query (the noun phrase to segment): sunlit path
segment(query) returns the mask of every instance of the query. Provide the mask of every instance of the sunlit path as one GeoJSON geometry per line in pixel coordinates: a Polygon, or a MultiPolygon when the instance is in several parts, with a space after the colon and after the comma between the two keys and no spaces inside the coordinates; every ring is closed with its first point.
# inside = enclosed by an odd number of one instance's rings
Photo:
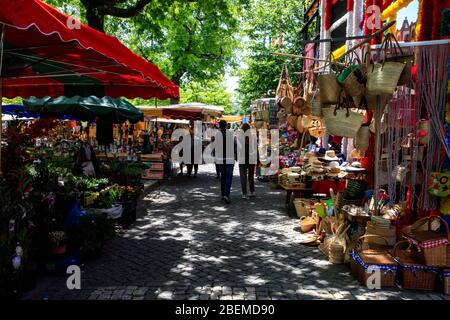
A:
{"type": "Polygon", "coordinates": [[[226,206],[219,197],[219,181],[215,179],[213,166],[200,166],[198,178],[177,177],[144,198],[142,205],[143,213],[134,226],[118,238],[108,243],[100,259],[88,261],[83,268],[82,279],[82,290],[67,291],[65,278],[52,278],[41,284],[37,290],[27,297],[35,299],[246,299],[444,299],[442,295],[395,290],[371,291],[360,286],[344,265],[331,265],[318,249],[303,246],[295,242],[298,235],[296,220],[287,218],[283,206],[284,196],[280,191],[270,189],[269,183],[257,183],[257,197],[251,200],[241,200],[240,187],[236,169],[233,186],[231,204],[226,206]]]}

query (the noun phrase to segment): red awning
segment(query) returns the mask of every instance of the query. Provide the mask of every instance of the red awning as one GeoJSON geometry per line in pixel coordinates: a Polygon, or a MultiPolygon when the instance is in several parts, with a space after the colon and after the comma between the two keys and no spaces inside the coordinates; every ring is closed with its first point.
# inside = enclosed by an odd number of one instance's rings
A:
{"type": "Polygon", "coordinates": [[[3,96],[10,98],[20,96],[26,98],[32,96],[71,96],[75,95],[88,96],[93,95],[101,97],[105,96],[134,98],[136,97],[166,99],[179,97],[179,88],[168,79],[156,66],[137,55],[124,46],[119,40],[81,24],[79,29],[72,29],[73,21],[67,16],[38,0],[0,0],[0,28],[4,25],[4,51],[2,75],[3,83],[3,96]]]}

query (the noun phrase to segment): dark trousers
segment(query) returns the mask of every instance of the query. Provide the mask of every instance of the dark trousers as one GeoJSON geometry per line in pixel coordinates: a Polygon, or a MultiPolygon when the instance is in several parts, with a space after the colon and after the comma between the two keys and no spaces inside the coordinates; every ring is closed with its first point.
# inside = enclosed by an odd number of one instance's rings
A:
{"type": "Polygon", "coordinates": [[[222,164],[220,165],[221,171],[221,190],[222,196],[226,196],[229,197],[230,195],[232,183],[234,164],[222,164]]]}
{"type": "Polygon", "coordinates": [[[194,169],[194,174],[197,174],[199,166],[198,164],[188,164],[186,165],[187,167],[187,175],[191,175],[192,171],[193,167],[194,169]]]}
{"type": "Polygon", "coordinates": [[[240,178],[242,190],[242,195],[247,195],[247,183],[248,181],[249,188],[251,193],[255,192],[255,184],[254,180],[255,170],[256,165],[254,164],[240,164],[239,167],[240,178]]]}
{"type": "Polygon", "coordinates": [[[217,177],[220,177],[220,171],[221,169],[219,164],[215,164],[216,173],[217,177]]]}

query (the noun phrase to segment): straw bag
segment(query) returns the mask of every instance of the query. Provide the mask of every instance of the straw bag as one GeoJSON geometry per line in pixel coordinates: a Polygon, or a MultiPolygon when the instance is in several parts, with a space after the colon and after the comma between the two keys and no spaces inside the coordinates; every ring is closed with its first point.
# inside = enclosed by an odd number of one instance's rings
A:
{"type": "Polygon", "coordinates": [[[361,61],[356,54],[354,60],[353,59],[354,64],[348,67],[342,71],[338,78],[339,83],[341,84],[347,94],[352,97],[357,96],[364,96],[367,79],[367,70],[366,66],[361,63],[361,61]]]}
{"type": "Polygon", "coordinates": [[[397,85],[405,85],[409,83],[412,77],[412,66],[414,58],[414,55],[410,54],[405,54],[399,44],[394,34],[390,33],[386,35],[383,41],[382,47],[386,48],[385,49],[385,55],[388,51],[392,54],[390,57],[386,57],[386,61],[395,62],[404,64],[404,68],[402,72],[399,80],[397,85]]]}
{"type": "Polygon", "coordinates": [[[363,114],[356,112],[350,110],[350,108],[344,99],[337,107],[333,108],[323,108],[322,110],[324,117],[325,125],[329,134],[335,136],[354,138],[359,129],[365,120],[365,116],[363,114]]]}
{"type": "Polygon", "coordinates": [[[405,66],[403,63],[385,61],[381,64],[377,64],[368,69],[367,80],[367,93],[371,95],[392,95],[395,91],[399,81],[400,77],[405,66]]]}
{"type": "Polygon", "coordinates": [[[438,268],[429,267],[421,265],[419,262],[415,261],[411,253],[408,249],[404,250],[400,249],[402,245],[408,244],[408,241],[400,241],[395,245],[392,253],[394,258],[399,264],[398,276],[401,285],[403,289],[420,290],[434,290],[436,279],[438,272],[438,268]]]}
{"type": "Polygon", "coordinates": [[[317,117],[322,118],[323,116],[322,109],[322,105],[320,101],[320,96],[319,91],[320,90],[316,89],[311,100],[311,115],[317,117]]]}
{"type": "MultiPolygon", "coordinates": [[[[359,240],[355,248],[350,255],[351,257],[350,262],[351,270],[355,277],[359,280],[361,284],[366,285],[371,275],[370,270],[380,270],[380,285],[383,287],[391,287],[395,286],[395,280],[398,267],[397,263],[385,248],[376,247],[378,248],[376,249],[364,248],[364,244],[363,240],[370,237],[377,237],[383,239],[382,237],[371,235],[366,235],[359,238],[359,240]]],[[[387,241],[384,242],[387,246],[387,241]]]]}
{"type": "Polygon", "coordinates": [[[292,86],[290,84],[287,66],[285,64],[282,69],[278,86],[276,96],[277,96],[277,100],[279,100],[280,105],[285,109],[287,113],[291,113],[292,111],[293,102],[294,98],[294,90],[292,86]]]}
{"type": "Polygon", "coordinates": [[[411,244],[412,251],[416,259],[427,266],[434,267],[445,267],[447,264],[447,246],[450,242],[450,234],[447,222],[440,217],[436,216],[431,216],[420,219],[419,221],[428,221],[428,231],[414,231],[412,230],[404,236],[411,244]],[[446,231],[446,235],[442,235],[439,231],[431,231],[431,224],[434,219],[439,219],[444,225],[446,231]]]}
{"type": "Polygon", "coordinates": [[[339,99],[340,95],[342,89],[338,82],[336,74],[332,73],[328,74],[323,74],[318,76],[318,83],[320,92],[321,104],[335,104],[339,103],[339,99]]]}
{"type": "Polygon", "coordinates": [[[367,150],[369,146],[370,132],[370,127],[366,125],[362,125],[364,126],[361,126],[356,134],[354,141],[354,147],[359,150],[363,151],[367,150]]]}
{"type": "Polygon", "coordinates": [[[295,126],[295,128],[298,132],[303,133],[305,131],[305,127],[303,125],[303,116],[298,116],[297,119],[295,126]]]}
{"type": "Polygon", "coordinates": [[[296,211],[298,217],[301,218],[304,216],[310,216],[311,213],[313,209],[313,203],[310,201],[303,199],[295,199],[294,202],[294,204],[296,211]]]}
{"type": "Polygon", "coordinates": [[[287,122],[290,127],[294,128],[296,127],[297,119],[298,117],[294,115],[290,115],[287,122]]]}

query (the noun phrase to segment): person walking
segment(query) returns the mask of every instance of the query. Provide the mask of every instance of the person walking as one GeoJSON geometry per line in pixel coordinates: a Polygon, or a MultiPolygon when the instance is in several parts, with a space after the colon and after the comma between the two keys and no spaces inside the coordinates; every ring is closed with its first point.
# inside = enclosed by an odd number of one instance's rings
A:
{"type": "MultiPolygon", "coordinates": [[[[256,153],[256,149],[251,151],[250,144],[250,136],[244,136],[243,145],[239,144],[239,148],[240,152],[245,152],[244,156],[240,156],[238,160],[239,162],[239,167],[240,179],[242,191],[242,199],[248,199],[255,196],[255,181],[254,181],[256,165],[255,160],[256,162],[257,157],[255,157],[256,153]],[[247,182],[249,189],[250,193],[248,196],[247,189],[247,182]],[[255,161],[251,161],[253,155],[253,160],[255,161]]],[[[250,125],[248,123],[244,123],[241,128],[244,134],[250,129],[250,125]]],[[[238,143],[240,141],[238,138],[238,143]]]]}
{"type": "Polygon", "coordinates": [[[194,135],[194,133],[192,129],[190,132],[191,146],[190,144],[191,152],[191,159],[190,164],[187,164],[187,177],[191,177],[192,171],[193,168],[194,170],[194,178],[198,177],[197,176],[199,165],[198,163],[195,163],[195,154],[194,154],[196,149],[195,146],[199,143],[194,135]]]}
{"type": "Polygon", "coordinates": [[[234,168],[235,156],[235,152],[236,150],[234,137],[231,131],[227,130],[228,124],[224,119],[219,122],[219,130],[217,138],[221,138],[222,144],[222,148],[216,151],[216,163],[218,163],[220,167],[221,193],[223,201],[228,204],[230,203],[230,197],[232,182],[234,168]],[[231,145],[233,150],[229,150],[231,145]]]}

